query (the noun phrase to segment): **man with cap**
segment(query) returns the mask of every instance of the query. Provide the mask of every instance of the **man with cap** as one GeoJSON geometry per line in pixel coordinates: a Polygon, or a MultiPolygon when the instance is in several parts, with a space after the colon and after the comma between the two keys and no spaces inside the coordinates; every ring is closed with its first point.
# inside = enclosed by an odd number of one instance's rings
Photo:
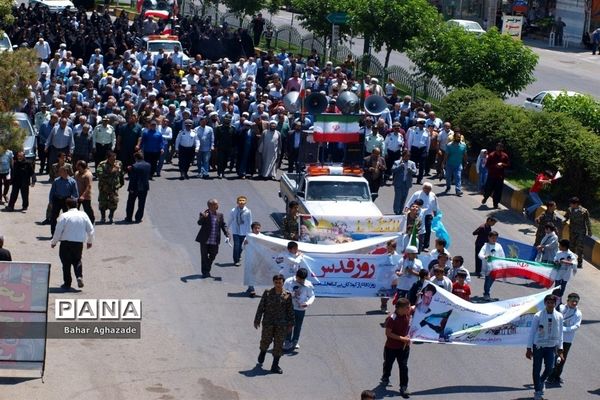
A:
{"type": "Polygon", "coordinates": [[[569,202],[569,207],[565,214],[565,223],[569,220],[569,235],[570,247],[577,256],[577,268],[582,268],[584,244],[585,237],[592,234],[590,217],[588,210],[580,205],[580,201],[578,197],[572,197],[569,202]]]}
{"type": "Polygon", "coordinates": [[[219,179],[224,178],[225,169],[232,153],[235,136],[235,128],[231,126],[232,114],[226,114],[223,118],[223,124],[217,126],[214,130],[214,145],[217,157],[217,173],[219,179]]]}
{"type": "Polygon", "coordinates": [[[278,150],[281,140],[281,136],[280,132],[276,130],[277,121],[270,121],[268,130],[263,132],[262,141],[262,156],[260,176],[264,179],[276,180],[278,150]]]}
{"type": "MultiPolygon", "coordinates": [[[[386,152],[385,159],[386,157],[386,165],[391,166],[395,163],[394,162],[400,159],[404,145],[404,137],[405,133],[401,126],[400,122],[392,122],[392,131],[387,134],[384,141],[386,152]]],[[[386,180],[392,174],[386,174],[386,180]]]]}
{"type": "Polygon", "coordinates": [[[114,150],[116,142],[115,128],[110,123],[110,118],[105,115],[102,120],[102,123],[94,128],[92,133],[92,137],[94,148],[94,158],[96,170],[100,162],[106,159],[107,150],[114,150]]]}
{"type": "Polygon", "coordinates": [[[414,283],[416,283],[419,279],[419,273],[423,268],[422,262],[417,258],[418,250],[415,246],[410,245],[405,248],[406,258],[400,263],[400,267],[396,272],[398,298],[406,297],[414,283]]]}
{"type": "Polygon", "coordinates": [[[196,153],[199,151],[200,143],[196,130],[193,129],[193,121],[187,118],[184,122],[184,127],[177,137],[176,139],[175,146],[179,155],[179,162],[180,180],[189,179],[188,171],[196,153]]]}

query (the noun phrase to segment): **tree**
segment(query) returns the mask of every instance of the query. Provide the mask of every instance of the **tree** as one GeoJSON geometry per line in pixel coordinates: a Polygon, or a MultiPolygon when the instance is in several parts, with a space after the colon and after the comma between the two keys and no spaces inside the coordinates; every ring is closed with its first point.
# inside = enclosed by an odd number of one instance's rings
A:
{"type": "Polygon", "coordinates": [[[431,77],[435,76],[448,88],[460,88],[472,86],[478,83],[504,98],[510,95],[516,95],[529,84],[534,81],[533,72],[537,63],[538,56],[521,42],[507,35],[500,34],[497,29],[493,28],[485,34],[478,35],[468,32],[461,27],[443,24],[432,39],[420,42],[408,52],[409,57],[425,77],[431,77]]]}
{"type": "Polygon", "coordinates": [[[479,84],[472,87],[457,89],[450,92],[442,99],[438,106],[438,112],[442,118],[446,121],[454,122],[454,120],[459,114],[459,113],[467,108],[473,103],[483,100],[490,100],[498,98],[496,94],[485,88],[479,84]]]}
{"type": "MultiPolygon", "coordinates": [[[[300,25],[318,37],[326,39],[331,36],[332,27],[331,23],[326,20],[327,15],[334,12],[347,12],[349,4],[335,0],[321,0],[317,1],[311,0],[292,0],[292,5],[298,13],[297,17],[300,21],[300,25]]],[[[350,25],[340,25],[340,35],[350,34],[350,25]]]]}
{"type": "Polygon", "coordinates": [[[260,11],[260,10],[264,8],[265,4],[264,0],[223,0],[223,4],[225,4],[229,10],[238,16],[242,17],[248,15],[253,15],[260,11]]]}
{"type": "Polygon", "coordinates": [[[402,0],[398,1],[376,0],[352,0],[349,9],[349,14],[353,31],[362,33],[371,38],[374,49],[378,51],[385,47],[386,53],[384,68],[388,67],[390,55],[392,51],[406,52],[412,45],[415,38],[425,42],[429,40],[435,30],[442,22],[442,18],[436,9],[426,0],[402,0]]]}
{"type": "Polygon", "coordinates": [[[579,121],[582,125],[592,129],[595,133],[600,134],[600,102],[597,101],[589,95],[583,95],[569,96],[565,93],[560,95],[555,98],[551,96],[544,96],[544,110],[552,112],[562,112],[570,116],[579,121]]]}
{"type": "MultiPolygon", "coordinates": [[[[22,105],[23,101],[29,97],[31,93],[31,88],[35,83],[37,78],[36,67],[36,56],[34,51],[29,49],[20,49],[14,52],[4,52],[0,53],[0,93],[3,93],[0,97],[0,153],[8,149],[15,151],[21,150],[25,134],[24,130],[20,128],[18,124],[15,120],[12,112],[19,109],[22,105]]],[[[0,20],[6,21],[5,9],[2,6],[5,0],[0,0],[0,20]]]]}

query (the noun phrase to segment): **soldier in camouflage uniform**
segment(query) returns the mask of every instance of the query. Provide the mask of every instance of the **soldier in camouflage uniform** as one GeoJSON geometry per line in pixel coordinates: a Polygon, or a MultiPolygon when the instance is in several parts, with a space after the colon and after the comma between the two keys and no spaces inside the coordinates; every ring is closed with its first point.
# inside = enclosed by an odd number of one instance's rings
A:
{"type": "Polygon", "coordinates": [[[578,197],[572,197],[569,202],[569,207],[565,214],[565,222],[570,220],[569,229],[570,250],[574,252],[578,257],[577,262],[578,263],[577,267],[582,269],[584,242],[586,236],[591,235],[591,223],[588,210],[580,205],[580,201],[578,197]]]}
{"type": "Polygon", "coordinates": [[[546,208],[545,212],[539,215],[535,220],[537,227],[536,236],[534,246],[538,246],[545,234],[545,225],[551,223],[556,227],[559,238],[561,237],[562,231],[562,221],[559,217],[555,212],[556,208],[556,203],[553,201],[547,201],[545,204],[546,208]]]}
{"type": "Polygon", "coordinates": [[[117,208],[119,199],[118,194],[118,189],[124,185],[124,173],[121,161],[117,160],[115,152],[107,151],[107,159],[99,164],[96,171],[98,179],[99,197],[98,199],[101,216],[101,223],[106,223],[106,210],[109,209],[109,223],[113,223],[114,213],[117,208]]]}
{"type": "Polygon", "coordinates": [[[292,331],[295,319],[292,301],[292,295],[287,291],[283,289],[284,279],[284,275],[278,274],[273,277],[274,287],[265,291],[258,306],[254,321],[254,328],[259,329],[262,320],[262,329],[260,345],[260,352],[258,358],[258,362],[261,366],[265,359],[266,353],[272,341],[273,343],[273,363],[271,368],[271,372],[281,374],[283,372],[279,366],[279,360],[283,353],[283,346],[284,340],[287,334],[292,331]]]}
{"type": "Polygon", "coordinates": [[[283,234],[284,238],[290,240],[298,240],[299,228],[298,219],[299,207],[299,203],[296,201],[290,201],[288,205],[288,213],[284,217],[282,222],[282,226],[283,234]]]}

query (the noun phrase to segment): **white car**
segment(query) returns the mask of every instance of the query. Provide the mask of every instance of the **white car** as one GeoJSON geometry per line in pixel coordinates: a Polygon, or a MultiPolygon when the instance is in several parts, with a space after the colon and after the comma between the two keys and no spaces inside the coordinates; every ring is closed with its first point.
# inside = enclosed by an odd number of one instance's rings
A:
{"type": "Polygon", "coordinates": [[[546,96],[550,96],[555,98],[562,94],[569,96],[577,96],[582,94],[577,92],[569,91],[550,90],[548,91],[543,91],[539,93],[533,97],[527,97],[523,104],[523,108],[537,111],[541,111],[543,108],[543,101],[546,96]]]}
{"type": "Polygon", "coordinates": [[[33,6],[38,4],[44,7],[47,7],[50,12],[61,12],[68,7],[75,11],[75,6],[71,0],[29,0],[29,4],[33,6]]]}
{"type": "Polygon", "coordinates": [[[4,32],[0,37],[0,53],[5,51],[12,52],[13,50],[12,44],[9,37],[4,32]]]}
{"type": "Polygon", "coordinates": [[[183,68],[187,68],[190,62],[190,57],[183,52],[183,48],[180,41],[178,37],[174,35],[150,35],[143,38],[141,46],[151,53],[153,57],[159,54],[159,50],[162,48],[167,55],[171,55],[177,46],[182,55],[182,60],[183,68]]]}
{"type": "Polygon", "coordinates": [[[465,29],[466,31],[474,33],[478,35],[480,35],[486,33],[486,32],[481,26],[478,22],[469,20],[453,19],[447,21],[448,24],[453,25],[459,26],[465,29]]]}

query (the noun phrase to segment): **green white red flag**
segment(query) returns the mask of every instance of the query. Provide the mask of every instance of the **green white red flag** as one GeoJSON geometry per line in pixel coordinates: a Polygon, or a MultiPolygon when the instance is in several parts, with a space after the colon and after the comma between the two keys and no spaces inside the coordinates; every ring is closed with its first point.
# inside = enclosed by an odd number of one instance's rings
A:
{"type": "Polygon", "coordinates": [[[542,263],[526,260],[510,258],[506,258],[490,257],[491,270],[490,275],[493,279],[516,277],[534,281],[547,288],[551,288],[554,284],[556,273],[559,269],[555,265],[542,263]]]}
{"type": "Polygon", "coordinates": [[[324,113],[316,115],[316,119],[314,125],[314,138],[315,142],[333,142],[350,143],[359,141],[359,116],[355,115],[349,115],[324,113]]]}

